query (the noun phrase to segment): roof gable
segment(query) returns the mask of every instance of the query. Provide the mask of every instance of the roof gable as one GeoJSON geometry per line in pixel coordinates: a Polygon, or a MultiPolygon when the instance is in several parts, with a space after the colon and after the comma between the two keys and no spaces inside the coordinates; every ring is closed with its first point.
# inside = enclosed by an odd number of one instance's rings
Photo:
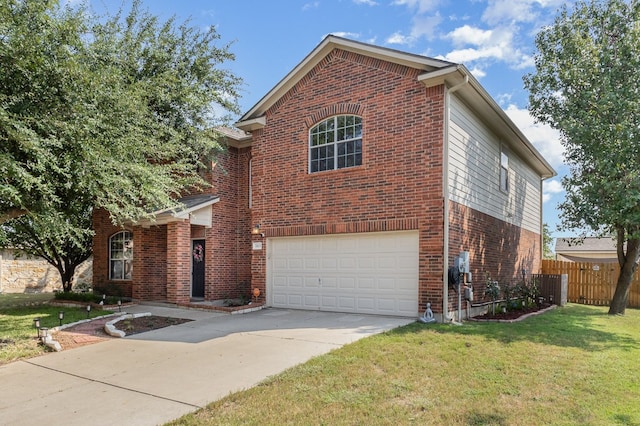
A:
{"type": "Polygon", "coordinates": [[[417,80],[427,87],[445,84],[451,94],[455,92],[509,147],[529,164],[543,180],[557,175],[550,165],[464,65],[372,45],[329,35],[308,55],[236,123],[237,127],[248,133],[266,126],[266,112],[277,103],[299,82],[303,79],[335,49],[339,49],[388,62],[413,68],[423,71],[417,80]]]}
{"type": "Polygon", "coordinates": [[[329,35],[253,107],[241,117],[236,126],[247,131],[251,131],[261,124],[260,119],[270,107],[276,103],[281,97],[303,78],[334,49],[339,49],[390,62],[414,68],[421,69],[426,72],[454,65],[450,62],[363,43],[338,37],[333,35],[329,35]]]}

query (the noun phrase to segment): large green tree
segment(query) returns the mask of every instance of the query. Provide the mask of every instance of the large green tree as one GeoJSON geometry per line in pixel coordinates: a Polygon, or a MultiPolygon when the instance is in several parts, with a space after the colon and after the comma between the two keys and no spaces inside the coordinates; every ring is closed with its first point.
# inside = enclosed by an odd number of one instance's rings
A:
{"type": "Polygon", "coordinates": [[[72,255],[77,249],[87,250],[86,238],[91,232],[90,216],[93,208],[108,210],[114,223],[139,220],[154,211],[175,204],[175,197],[206,186],[200,172],[221,148],[212,129],[226,122],[226,114],[237,112],[237,97],[240,80],[221,65],[235,58],[227,45],[218,46],[220,37],[213,26],[204,31],[171,18],[165,22],[141,9],[140,1],[134,0],[129,9],[112,16],[96,17],[83,7],[60,7],[57,1],[6,0],[0,4],[0,220],[2,227],[1,244],[21,248],[38,255],[57,253],[52,263],[57,267],[68,258],[80,259],[85,256],[72,255]]]}
{"type": "Polygon", "coordinates": [[[562,181],[568,195],[560,207],[563,228],[599,235],[616,235],[618,259],[621,269],[614,295],[610,305],[609,314],[624,314],[627,303],[630,287],[640,253],[640,84],[640,5],[638,1],[609,0],[584,2],[562,7],[553,25],[543,28],[536,38],[537,53],[535,57],[536,72],[525,76],[525,85],[530,91],[530,110],[537,119],[559,130],[570,172],[562,181]]]}

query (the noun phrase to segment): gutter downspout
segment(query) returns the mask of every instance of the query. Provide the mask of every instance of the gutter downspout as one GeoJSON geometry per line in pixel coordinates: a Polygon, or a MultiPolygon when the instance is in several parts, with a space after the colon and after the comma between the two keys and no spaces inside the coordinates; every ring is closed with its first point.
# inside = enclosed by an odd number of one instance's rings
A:
{"type": "Polygon", "coordinates": [[[450,95],[469,82],[469,77],[465,73],[464,81],[448,89],[445,87],[445,93],[444,106],[445,110],[443,136],[443,185],[444,215],[443,244],[443,300],[442,323],[453,321],[453,318],[449,318],[448,303],[449,294],[448,291],[448,277],[449,239],[449,184],[448,180],[449,174],[449,137],[450,115],[450,95]]]}

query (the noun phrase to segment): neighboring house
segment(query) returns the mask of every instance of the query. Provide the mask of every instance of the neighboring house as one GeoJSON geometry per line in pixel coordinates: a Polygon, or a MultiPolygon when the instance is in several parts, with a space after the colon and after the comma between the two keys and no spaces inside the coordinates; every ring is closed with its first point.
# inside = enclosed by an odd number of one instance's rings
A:
{"type": "Polygon", "coordinates": [[[104,211],[95,213],[94,286],[119,285],[135,298],[187,304],[192,300],[214,300],[236,295],[239,288],[260,290],[260,300],[272,307],[408,316],[419,316],[429,302],[440,321],[457,308],[457,293],[447,285],[447,270],[461,251],[469,251],[477,296],[482,296],[487,275],[495,280],[515,282],[523,270],[539,272],[542,254],[541,182],[556,173],[463,65],[329,36],[236,123],[237,129],[223,132],[229,148],[210,173],[211,188],[206,193],[184,198],[182,208],[158,213],[157,220],[123,228],[113,227],[104,211]]]}
{"type": "Polygon", "coordinates": [[[617,254],[616,242],[613,238],[607,237],[587,237],[582,240],[578,239],[564,238],[557,238],[555,248],[556,260],[576,262],[607,263],[618,263],[617,254]]]}
{"type": "MultiPolygon", "coordinates": [[[[62,289],[62,284],[59,272],[43,258],[31,256],[14,249],[6,248],[8,249],[0,249],[0,293],[36,293],[49,292],[62,289]]],[[[86,286],[91,285],[92,279],[91,258],[81,264],[76,270],[74,281],[74,285],[79,285],[86,286]]]]}

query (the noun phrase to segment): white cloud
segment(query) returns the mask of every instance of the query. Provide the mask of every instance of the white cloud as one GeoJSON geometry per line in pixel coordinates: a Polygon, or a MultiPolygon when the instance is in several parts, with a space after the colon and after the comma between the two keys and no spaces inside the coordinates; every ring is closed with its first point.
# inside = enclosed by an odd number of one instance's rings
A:
{"type": "Polygon", "coordinates": [[[441,0],[394,0],[391,5],[407,6],[412,9],[417,9],[417,13],[420,14],[433,10],[440,4],[441,0]]]}
{"type": "Polygon", "coordinates": [[[514,105],[509,105],[505,111],[510,118],[549,163],[556,170],[563,166],[564,149],[560,141],[560,136],[559,132],[547,125],[536,123],[534,118],[530,115],[528,110],[519,108],[514,105]]]}
{"type": "Polygon", "coordinates": [[[543,202],[548,202],[554,195],[563,193],[564,189],[561,184],[561,182],[557,179],[548,180],[543,182],[543,202]]]}
{"type": "MultiPolygon", "coordinates": [[[[360,35],[359,33],[345,32],[335,31],[337,32],[332,32],[329,34],[339,37],[346,38],[357,39],[361,36],[360,35]]],[[[326,35],[322,37],[323,40],[326,36],[326,35]]]]}
{"type": "Polygon", "coordinates": [[[438,27],[442,21],[442,18],[438,12],[434,15],[426,16],[415,16],[413,20],[411,32],[411,39],[417,39],[423,36],[430,40],[434,38],[437,34],[438,27]]]}
{"type": "Polygon", "coordinates": [[[406,36],[400,33],[401,32],[396,32],[387,38],[385,41],[388,44],[398,44],[403,45],[410,44],[412,40],[410,36],[406,36]]]}
{"type": "Polygon", "coordinates": [[[447,34],[446,38],[449,38],[455,46],[459,46],[468,44],[475,45],[482,45],[491,41],[492,35],[492,30],[483,30],[476,27],[472,27],[468,25],[464,25],[447,34]]]}
{"type": "Polygon", "coordinates": [[[501,22],[534,22],[543,14],[555,15],[555,10],[566,2],[563,0],[489,0],[488,5],[483,14],[482,20],[491,25],[497,24],[501,22]],[[549,11],[544,11],[544,9],[552,9],[549,11]]]}
{"type": "Polygon", "coordinates": [[[355,4],[360,5],[362,5],[375,6],[379,4],[375,1],[371,0],[352,0],[355,4]]]}
{"type": "Polygon", "coordinates": [[[310,2],[303,5],[302,10],[304,11],[312,9],[316,9],[320,6],[320,2],[318,1],[313,1],[315,2],[310,2]]]}
{"type": "Polygon", "coordinates": [[[483,29],[467,25],[455,29],[442,37],[451,41],[453,46],[458,48],[451,51],[444,56],[449,61],[460,63],[468,63],[473,61],[502,62],[509,64],[512,68],[519,69],[523,68],[523,64],[527,64],[531,63],[532,58],[524,53],[515,46],[514,37],[518,30],[516,27],[496,27],[492,29],[483,29]]]}
{"type": "Polygon", "coordinates": [[[478,67],[474,67],[476,68],[472,68],[470,71],[477,80],[481,79],[486,76],[486,73],[482,68],[478,67]]]}

